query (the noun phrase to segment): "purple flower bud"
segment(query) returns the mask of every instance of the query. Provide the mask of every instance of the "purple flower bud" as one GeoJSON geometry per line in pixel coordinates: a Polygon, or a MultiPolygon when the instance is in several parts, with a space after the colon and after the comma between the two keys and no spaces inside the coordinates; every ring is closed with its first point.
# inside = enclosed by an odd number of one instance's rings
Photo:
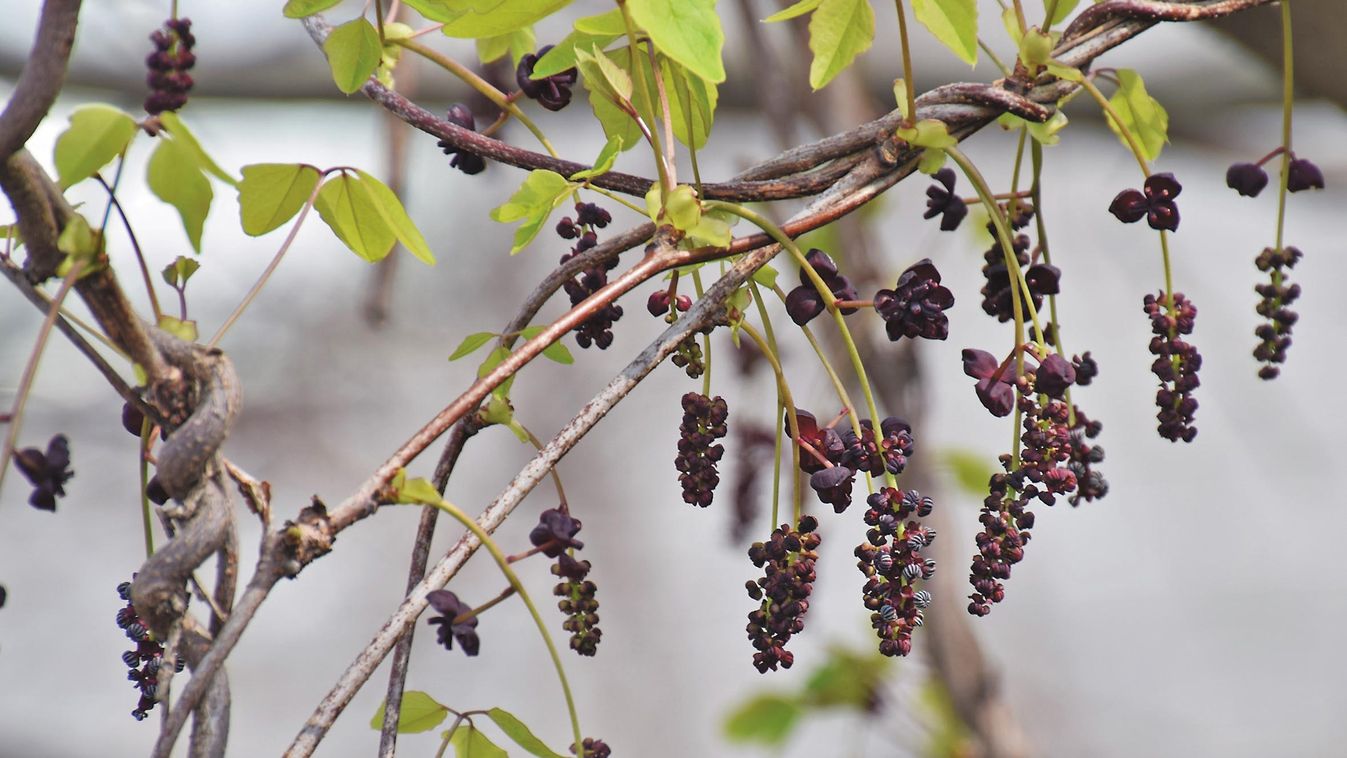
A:
{"type": "Polygon", "coordinates": [[[1251,163],[1236,163],[1231,165],[1227,171],[1226,178],[1227,186],[1235,190],[1241,195],[1247,197],[1256,197],[1268,183],[1269,178],[1266,172],[1258,165],[1251,163]]]}

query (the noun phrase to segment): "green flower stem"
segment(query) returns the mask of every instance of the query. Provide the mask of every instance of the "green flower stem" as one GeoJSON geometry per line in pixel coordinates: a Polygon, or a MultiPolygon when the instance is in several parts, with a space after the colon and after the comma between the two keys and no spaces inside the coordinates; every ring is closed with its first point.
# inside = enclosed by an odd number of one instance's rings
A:
{"type": "Polygon", "coordinates": [[[895,5],[899,28],[906,99],[904,117],[905,123],[911,123],[916,119],[915,86],[913,79],[913,69],[906,18],[902,0],[895,0],[895,5]]]}
{"type": "Polygon", "coordinates": [[[1012,71],[1006,65],[995,53],[980,36],[977,39],[978,46],[982,51],[1002,73],[1002,75],[1008,78],[1012,75],[1012,71]]]}
{"type": "Polygon", "coordinates": [[[0,484],[2,484],[16,446],[22,423],[23,414],[36,376],[37,370],[51,332],[59,313],[59,308],[76,281],[85,269],[85,261],[76,260],[63,280],[40,328],[32,351],[20,379],[8,420],[8,427],[3,446],[0,450],[0,484]]]}
{"type": "Polygon", "coordinates": [[[241,316],[260,293],[293,243],[301,226],[312,208],[323,184],[321,180],[315,184],[314,188],[298,213],[297,217],[281,246],[258,280],[205,346],[209,349],[216,347],[224,335],[241,316]]]}
{"type": "Polygon", "coordinates": [[[658,57],[651,41],[647,46],[647,52],[650,63],[658,97],[652,100],[658,107],[658,117],[663,127],[662,147],[665,151],[663,155],[669,171],[671,183],[676,183],[676,166],[673,153],[675,147],[672,124],[672,116],[669,104],[669,98],[658,61],[658,57]]]}
{"type": "MultiPolygon", "coordinates": [[[[814,285],[832,314],[840,333],[866,400],[869,413],[877,431],[880,418],[870,383],[862,360],[843,315],[836,305],[837,300],[821,277],[809,264],[798,246],[780,227],[764,216],[744,207],[729,203],[714,202],[707,205],[732,213],[756,225],[775,240],[793,256],[814,285]]],[[[862,436],[862,430],[853,406],[848,406],[853,411],[850,415],[853,430],[858,437],[862,436]]],[[[888,487],[897,487],[896,477],[886,469],[884,476],[888,487]]],[[[873,485],[867,473],[867,481],[873,492],[873,485]]]]}
{"type": "MultiPolygon", "coordinates": [[[[553,481],[560,503],[562,507],[568,509],[568,502],[556,465],[549,469],[550,476],[553,481]]],[[[544,449],[543,444],[535,434],[521,423],[519,426],[525,433],[528,437],[531,444],[541,453],[544,449]]]]}
{"type": "Polygon", "coordinates": [[[647,209],[641,207],[606,189],[587,183],[586,188],[602,195],[622,205],[639,214],[643,218],[647,217],[648,212],[647,209]]]}
{"type": "MultiPolygon", "coordinates": [[[[776,378],[779,400],[778,405],[786,405],[786,418],[793,440],[800,440],[800,435],[797,414],[793,397],[773,345],[748,322],[744,320],[740,327],[756,344],[771,365],[776,378]]],[[[802,490],[797,476],[795,491],[796,496],[795,507],[795,518],[797,523],[802,514],[802,490]]],[[[776,527],[779,518],[778,501],[774,491],[772,518],[772,528],[776,527]]],[[[799,444],[792,445],[794,470],[799,469],[799,444]]],[[[780,456],[778,452],[777,460],[779,465],[780,456]]],[[[778,447],[781,440],[778,436],[778,447]]],[[[778,421],[777,426],[779,431],[780,425],[778,421]]]]}
{"type": "MultiPolygon", "coordinates": [[[[1013,165],[1011,184],[1011,190],[1009,194],[1007,206],[1007,215],[1012,216],[1017,211],[1020,198],[1019,191],[1019,185],[1025,146],[1028,133],[1027,127],[1022,127],[1019,133],[1015,158],[1013,165]]],[[[994,196],[995,200],[1000,198],[994,196]]]]}
{"type": "MultiPolygon", "coordinates": [[[[1283,110],[1282,129],[1283,135],[1275,247],[1280,252],[1283,248],[1284,225],[1288,187],[1289,169],[1292,151],[1292,123],[1294,96],[1294,74],[1291,3],[1284,1],[1281,5],[1281,17],[1283,36],[1283,110]]],[[[1275,284],[1279,285],[1281,274],[1279,270],[1274,269],[1275,284]]]]}
{"type": "Polygon", "coordinates": [[[1028,31],[1027,23],[1021,0],[1013,0],[1013,5],[1018,25],[1021,35],[1028,31]]]}
{"type": "Polygon", "coordinates": [[[138,460],[143,533],[147,559],[154,554],[154,542],[152,524],[151,506],[147,491],[149,477],[148,470],[148,459],[147,454],[152,443],[151,434],[154,427],[148,418],[144,418],[142,422],[140,440],[138,446],[138,460]]]}
{"type": "MultiPolygon", "coordinates": [[[[1041,180],[1043,160],[1042,145],[1035,140],[1031,146],[1031,156],[1033,176],[1031,187],[1031,198],[1034,208],[1034,214],[1039,246],[1044,262],[1051,265],[1051,256],[1046,223],[1042,213],[1041,190],[1041,180]]],[[[1054,346],[1058,354],[1064,357],[1067,355],[1064,347],[1058,315],[1056,294],[1050,294],[1048,298],[1054,346]]],[[[1071,394],[1072,390],[1069,386],[1064,394],[1068,409],[1068,425],[1074,428],[1076,421],[1074,404],[1071,394]]]]}
{"type": "MultiPolygon", "coordinates": [[[[800,328],[824,369],[843,407],[854,413],[855,407],[844,384],[809,327],[805,325],[800,328]]],[[[773,289],[784,304],[787,294],[781,290],[779,286],[773,285],[773,289]]]]}
{"type": "MultiPolygon", "coordinates": [[[[780,488],[781,458],[784,431],[781,419],[785,417],[797,415],[793,400],[789,406],[779,394],[777,411],[774,421],[774,434],[775,440],[773,478],[773,513],[771,528],[774,529],[778,524],[779,513],[778,508],[780,488]]],[[[772,323],[756,280],[750,277],[748,283],[761,319],[768,345],[779,361],[779,350],[772,323]]],[[[798,445],[792,444],[792,475],[795,500],[794,511],[796,522],[801,518],[803,509],[803,493],[800,482],[799,461],[800,451],[798,445]]]]}
{"type": "MultiPolygon", "coordinates": [[[[704,367],[703,376],[703,395],[710,397],[711,389],[712,363],[712,353],[709,333],[703,335],[703,363],[704,367]]],[[[691,275],[693,280],[695,292],[699,300],[705,295],[699,271],[694,269],[691,275]]]]}
{"type": "Polygon", "coordinates": [[[698,196],[703,197],[702,183],[694,134],[694,123],[692,113],[692,100],[685,77],[678,77],[677,81],[680,96],[687,107],[684,108],[686,134],[688,139],[687,144],[694,181],[698,196]]]}
{"type": "MultiPolygon", "coordinates": [[[[631,16],[626,0],[617,0],[617,4],[621,12],[629,41],[630,66],[636,85],[637,94],[642,101],[641,106],[654,115],[655,109],[644,76],[640,74],[640,69],[636,62],[638,44],[635,24],[631,16]]],[[[667,194],[673,188],[669,172],[670,167],[666,165],[665,155],[658,128],[652,126],[646,133],[653,147],[660,183],[662,204],[667,204],[667,194]]]]}
{"type": "Polygon", "coordinates": [[[1043,23],[1043,31],[1049,31],[1056,13],[1059,2],[1059,0],[1048,0],[1048,1],[1045,11],[1045,17],[1043,23]]]}
{"type": "Polygon", "coordinates": [[[557,153],[542,131],[520,108],[503,93],[470,69],[449,57],[410,39],[397,39],[392,41],[438,65],[464,82],[493,102],[496,106],[509,113],[528,129],[551,156],[558,157],[557,153]]]}
{"type": "Polygon", "coordinates": [[[486,532],[471,518],[456,506],[441,498],[437,501],[428,504],[441,510],[457,521],[472,533],[491,554],[501,571],[518,594],[530,613],[550,655],[563,691],[576,745],[581,745],[583,740],[573,697],[560,656],[549,632],[530,596],[504,554],[490,535],[486,532]]]}
{"type": "Polygon", "coordinates": [[[516,593],[514,586],[512,585],[507,587],[495,597],[488,601],[456,617],[452,620],[452,624],[456,625],[478,616],[507,599],[516,593]]]}

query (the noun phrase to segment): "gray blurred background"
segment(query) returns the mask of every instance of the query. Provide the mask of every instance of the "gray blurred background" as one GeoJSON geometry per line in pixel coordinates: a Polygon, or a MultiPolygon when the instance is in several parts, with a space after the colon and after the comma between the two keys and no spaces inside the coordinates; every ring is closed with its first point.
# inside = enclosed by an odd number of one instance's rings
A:
{"type": "MultiPolygon", "coordinates": [[[[1067,112],[1076,124],[1046,156],[1045,207],[1066,294],[1059,300],[1068,351],[1093,350],[1103,373],[1076,401],[1103,424],[1109,497],[1078,509],[1041,507],[1033,541],[994,614],[973,624],[1036,754],[1052,756],[1341,755],[1347,732],[1341,629],[1347,618],[1340,558],[1342,425],[1347,416],[1341,377],[1347,267],[1340,230],[1346,118],[1336,107],[1308,98],[1297,112],[1296,148],[1324,169],[1329,190],[1291,197],[1287,239],[1306,253],[1292,277],[1305,288],[1288,365],[1274,384],[1256,379],[1253,256],[1272,242],[1276,192],[1249,201],[1223,186],[1226,165],[1262,156],[1279,142],[1278,77],[1255,56],[1205,28],[1156,29],[1102,59],[1100,65],[1137,68],[1170,112],[1172,141],[1158,165],[1183,180],[1183,231],[1173,237],[1176,285],[1200,307],[1194,340],[1204,356],[1196,443],[1177,447],[1155,436],[1147,325],[1139,299],[1163,284],[1154,234],[1115,222],[1104,210],[1117,190],[1137,184],[1135,163],[1081,100],[1067,112]]],[[[598,585],[604,638],[596,659],[565,658],[586,734],[604,737],[620,756],[920,755],[926,736],[912,719],[828,714],[809,720],[784,752],[734,746],[722,738],[723,715],[756,692],[797,687],[830,644],[871,644],[850,547],[862,538],[859,518],[825,518],[819,581],[794,670],[758,676],[743,631],[753,567],[729,536],[731,465],[716,504],[704,512],[682,504],[672,464],[681,394],[700,386],[663,366],[560,464],[598,585]]],[[[387,325],[375,330],[362,315],[373,272],[312,218],[267,290],[224,342],[245,384],[245,412],[226,450],[232,461],[272,484],[278,518],[290,517],[315,494],[336,502],[474,377],[475,362],[444,360],[466,333],[498,329],[566,248],[548,232],[520,256],[508,256],[511,232],[486,216],[518,186],[520,172],[496,165],[475,178],[450,170],[431,138],[410,135],[406,202],[441,263],[400,262],[387,325]]],[[[125,677],[115,589],[143,560],[134,440],[119,428],[120,400],[59,336],[51,341],[25,420],[21,445],[68,433],[77,474],[55,515],[30,509],[22,477],[9,475],[0,496],[0,580],[10,592],[0,615],[0,757],[146,754],[158,725],[129,718],[137,697],[125,677]]],[[[336,97],[321,54],[273,2],[184,3],[197,37],[199,95],[182,115],[227,170],[262,161],[356,166],[386,177],[386,123],[365,99],[336,97]]],[[[342,534],[333,553],[275,590],[229,662],[234,701],[231,755],[279,755],[313,707],[400,600],[417,511],[392,508],[342,534]]],[[[1010,433],[979,407],[958,360],[961,347],[1003,345],[1006,331],[978,309],[982,240],[922,222],[924,180],[892,189],[868,216],[890,272],[929,255],[957,296],[949,342],[922,346],[930,390],[918,455],[962,448],[994,462],[1010,433]]],[[[418,633],[409,684],[458,709],[507,707],[557,749],[571,741],[559,688],[522,604],[507,602],[481,619],[482,655],[471,660],[418,633]]],[[[72,108],[93,100],[138,110],[146,35],[164,18],[166,2],[88,3],[67,90],[29,146],[45,164],[72,108]]],[[[626,297],[613,349],[579,351],[573,367],[539,362],[522,372],[513,395],[522,421],[545,440],[661,329],[643,308],[649,285],[626,297]]],[[[189,287],[191,314],[211,334],[272,256],[284,235],[242,236],[233,191],[217,182],[201,269],[189,287]]],[[[751,88],[724,91],[715,136],[700,161],[707,178],[721,178],[775,152],[751,88]]],[[[531,455],[505,430],[487,430],[466,449],[447,496],[471,513],[481,509],[531,455]]],[[[143,139],[133,148],[121,196],[154,268],[189,250],[175,212],[145,191],[143,139]]],[[[0,408],[8,406],[41,318],[15,291],[0,292],[0,408]]],[[[379,737],[368,725],[387,683],[382,669],[333,728],[319,755],[370,755],[379,737]]],[[[715,391],[730,400],[731,422],[772,417],[771,387],[763,375],[745,384],[729,369],[731,344],[716,334],[715,391]]],[[[587,160],[603,143],[581,96],[559,115],[529,108],[564,155],[587,160]]],[[[31,41],[37,2],[0,0],[0,91],[6,92],[31,41]]],[[[979,502],[946,479],[933,490],[957,527],[940,540],[955,555],[940,570],[965,574],[979,502]]],[[[802,339],[785,335],[788,367],[800,406],[829,410],[837,403],[802,339]]],[[[898,71],[891,8],[877,9],[881,40],[860,64],[877,99],[898,71]]],[[[995,78],[988,65],[971,73],[920,34],[918,84],[995,78]]],[[[991,128],[967,144],[993,182],[1007,182],[1013,139],[991,128]]],[[[556,501],[544,484],[497,535],[507,552],[523,549],[537,513],[556,501]]],[[[489,561],[479,557],[450,586],[470,603],[492,598],[504,584],[489,561]]],[[[562,634],[544,562],[519,566],[555,633],[562,634]]],[[[920,654],[896,666],[888,713],[902,711],[924,669],[920,654]]],[[[435,111],[463,93],[423,67],[420,100],[435,111]]],[[[133,298],[143,305],[125,237],[113,230],[111,252],[133,298]]],[[[1342,79],[1341,48],[1321,47],[1329,55],[1304,70],[1329,83],[1342,79]]],[[[731,82],[754,74],[746,47],[726,47],[731,82]]],[[[403,755],[433,755],[437,736],[403,736],[403,755]]],[[[1275,14],[1246,22],[1241,32],[1276,40],[1275,14]]],[[[246,579],[259,527],[241,514],[246,579]]],[[[650,164],[633,150],[618,167],[648,175],[650,164]]],[[[81,185],[72,196],[101,209],[100,194],[81,185]]],[[[566,17],[604,10],[602,2],[578,2],[566,17]]],[[[470,61],[471,45],[448,42],[442,49],[470,61]]],[[[539,44],[559,39],[565,27],[543,25],[539,44]]],[[[412,471],[429,476],[438,444],[412,471]]],[[[442,526],[434,556],[459,535],[442,526]]],[[[540,315],[555,318],[566,304],[562,294],[540,315]]],[[[637,217],[606,202],[622,227],[637,217]]],[[[722,6],[731,40],[740,15],[722,6]]],[[[505,137],[528,146],[528,134],[512,125],[505,137]]]]}

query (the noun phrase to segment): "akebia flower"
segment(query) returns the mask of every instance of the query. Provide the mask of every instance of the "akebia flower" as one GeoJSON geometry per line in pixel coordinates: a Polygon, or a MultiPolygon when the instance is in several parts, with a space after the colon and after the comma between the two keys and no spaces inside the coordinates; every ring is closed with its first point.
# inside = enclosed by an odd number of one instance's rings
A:
{"type": "Polygon", "coordinates": [[[29,448],[17,451],[14,455],[14,464],[33,486],[34,490],[29,500],[30,505],[40,510],[55,511],[57,497],[65,496],[64,484],[74,476],[70,468],[70,458],[68,440],[65,435],[57,434],[50,440],[45,453],[37,448],[29,448]]]}
{"type": "Polygon", "coordinates": [[[167,111],[176,111],[185,105],[194,82],[188,71],[194,66],[196,58],[191,50],[196,40],[190,31],[191,21],[186,18],[166,20],[162,29],[155,31],[149,36],[156,49],[145,59],[148,70],[146,80],[151,89],[143,105],[148,114],[155,115],[167,111]]]}
{"type": "MultiPolygon", "coordinates": [[[[437,144],[443,151],[447,155],[453,156],[449,164],[466,174],[473,175],[480,173],[485,169],[485,161],[483,157],[475,153],[463,150],[455,146],[447,140],[441,139],[437,144]]],[[[467,106],[461,103],[454,103],[447,111],[446,120],[465,129],[476,131],[476,124],[474,116],[467,106]]]]}
{"type": "Polygon", "coordinates": [[[937,216],[941,217],[940,227],[941,231],[954,231],[967,215],[967,207],[964,201],[953,192],[957,176],[951,168],[945,168],[936,172],[933,177],[940,185],[930,185],[927,190],[927,209],[922,217],[928,220],[937,216]]]}
{"type": "MultiPolygon", "coordinates": [[[[824,300],[805,270],[800,268],[800,285],[789,292],[786,299],[786,309],[792,320],[798,325],[803,326],[823,312],[826,306],[824,300]]],[[[854,286],[846,276],[840,275],[836,264],[829,255],[821,250],[815,248],[808,251],[806,258],[810,268],[820,277],[836,299],[843,300],[858,300],[858,293],[854,286]]],[[[856,312],[857,308],[843,308],[839,311],[845,316],[856,312]]]]}
{"type": "Polygon", "coordinates": [[[760,673],[781,668],[791,668],[795,655],[784,648],[793,635],[802,632],[816,575],[815,566],[820,538],[816,531],[819,522],[813,516],[803,516],[796,529],[785,523],[774,530],[768,541],[754,543],[747,552],[754,565],[764,571],[764,577],[745,584],[749,597],[760,602],[760,606],[748,615],[747,634],[754,648],[753,664],[760,673]]]}
{"type": "Polygon", "coordinates": [[[547,509],[541,513],[539,523],[531,531],[529,537],[531,543],[550,558],[556,558],[568,549],[582,549],[585,543],[573,538],[581,528],[581,522],[559,509],[547,509]]]}
{"type": "Polygon", "coordinates": [[[1061,399],[1066,391],[1076,380],[1076,369],[1072,364],[1060,355],[1052,354],[1042,360],[1035,373],[1034,388],[1036,392],[1045,394],[1052,398],[1061,399]]]}
{"type": "Polygon", "coordinates": [[[1287,188],[1291,193],[1309,189],[1323,189],[1325,185],[1324,177],[1320,169],[1308,159],[1296,159],[1290,160],[1287,179],[1287,188]]]}
{"type": "Polygon", "coordinates": [[[856,472],[846,466],[837,465],[815,472],[810,479],[810,485],[815,491],[821,501],[832,506],[837,513],[844,512],[851,503],[852,486],[856,472]]]}
{"type": "Polygon", "coordinates": [[[572,98],[571,87],[577,82],[578,72],[574,67],[550,76],[538,79],[532,77],[537,61],[549,52],[554,46],[548,45],[533,53],[525,55],[520,59],[516,72],[516,82],[525,96],[538,101],[540,105],[551,111],[558,111],[568,105],[572,98]]]}
{"type": "Polygon", "coordinates": [[[1146,217],[1148,225],[1157,230],[1176,231],[1179,224],[1179,213],[1174,199],[1181,191],[1181,185],[1170,172],[1150,175],[1143,185],[1143,191],[1128,189],[1119,193],[1111,203],[1109,211],[1123,223],[1133,223],[1146,217]]]}
{"type": "Polygon", "coordinates": [[[478,617],[474,615],[456,623],[457,618],[471,611],[471,607],[459,600],[455,593],[442,589],[428,593],[427,601],[440,616],[430,618],[427,623],[438,626],[437,635],[438,642],[450,651],[456,639],[466,655],[471,657],[479,654],[480,640],[476,631],[478,617]]]}
{"type": "Polygon", "coordinates": [[[1227,186],[1235,190],[1241,195],[1247,197],[1256,197],[1264,188],[1268,184],[1269,178],[1265,170],[1255,163],[1235,163],[1228,168],[1226,176],[1227,186]]]}
{"type": "Polygon", "coordinates": [[[1012,382],[1013,372],[1007,370],[996,376],[1000,363],[992,354],[976,349],[963,349],[962,354],[964,374],[977,379],[975,390],[980,401],[994,416],[1001,417],[1008,415],[1013,410],[1015,403],[1015,394],[1012,382]]]}
{"type": "Polygon", "coordinates": [[[877,292],[874,298],[875,311],[886,321],[886,331],[890,340],[895,341],[903,337],[947,340],[949,328],[948,318],[944,312],[954,304],[954,298],[949,289],[941,285],[941,275],[930,259],[924,259],[908,267],[900,276],[893,290],[884,289],[877,292]]]}

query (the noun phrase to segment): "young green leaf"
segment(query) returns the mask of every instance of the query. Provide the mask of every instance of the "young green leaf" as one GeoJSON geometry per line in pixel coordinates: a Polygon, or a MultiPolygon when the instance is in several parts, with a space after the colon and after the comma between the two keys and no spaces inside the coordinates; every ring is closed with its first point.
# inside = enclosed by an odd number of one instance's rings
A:
{"type": "MultiPolygon", "coordinates": [[[[574,362],[573,354],[559,341],[553,343],[543,350],[542,355],[556,362],[567,366],[574,362]]],[[[527,327],[519,332],[519,337],[523,340],[530,340],[542,333],[547,327],[543,325],[536,325],[527,327]]]]}
{"type": "Polygon", "coordinates": [[[620,9],[615,8],[600,14],[578,18],[573,24],[575,31],[590,35],[619,37],[626,35],[626,28],[623,15],[620,9]]]}
{"type": "MultiPolygon", "coordinates": [[[[1048,20],[1046,25],[1050,27],[1064,20],[1075,8],[1078,4],[1080,0],[1057,0],[1053,18],[1048,20]]],[[[1048,8],[1053,5],[1053,0],[1043,0],[1044,9],[1046,14],[1048,8]]]]}
{"type": "MultiPolygon", "coordinates": [[[[442,721],[445,713],[445,708],[423,693],[410,701],[406,698],[413,693],[408,691],[404,696],[403,706],[399,716],[398,732],[417,731],[427,731],[442,721]],[[408,724],[411,728],[404,727],[404,723],[408,724]]],[[[432,505],[441,501],[442,497],[432,483],[423,478],[407,480],[404,473],[400,481],[396,482],[397,501],[401,503],[415,503],[432,505]]]]}
{"type": "Polygon", "coordinates": [[[536,37],[532,26],[527,26],[508,33],[492,37],[480,38],[476,40],[476,48],[479,59],[483,64],[502,59],[508,52],[511,56],[512,65],[517,67],[520,59],[525,55],[534,52],[536,45],[536,37]]]}
{"type": "Polygon", "coordinates": [[[410,7],[429,20],[442,23],[449,23],[469,14],[470,8],[466,6],[462,0],[404,0],[404,4],[410,7]]]}
{"type": "Polygon", "coordinates": [[[502,35],[533,24],[569,4],[572,0],[494,0],[486,5],[481,4],[447,23],[442,31],[448,37],[474,39],[502,35]]]}
{"type": "Polygon", "coordinates": [[[754,742],[769,745],[783,745],[790,735],[803,712],[802,706],[793,699],[768,694],[756,697],[731,713],[724,724],[725,736],[733,742],[754,742]]]}
{"type": "Polygon", "coordinates": [[[177,209],[192,246],[199,253],[201,249],[201,236],[205,219],[209,212],[214,193],[209,182],[198,165],[190,148],[181,141],[161,135],[158,145],[149,160],[147,170],[148,185],[154,194],[177,209]]]}
{"type": "Polygon", "coordinates": [[[565,758],[551,750],[538,738],[531,731],[525,724],[512,714],[500,708],[496,707],[491,709],[486,713],[492,721],[512,740],[530,754],[539,758],[565,758]]]}
{"type": "Polygon", "coordinates": [[[136,134],[137,128],[135,120],[119,109],[108,105],[93,104],[77,108],[70,117],[70,125],[57,139],[54,151],[54,158],[60,186],[63,190],[91,176],[123,152],[136,134]]]}
{"type": "Polygon", "coordinates": [[[629,102],[633,92],[633,85],[630,73],[611,59],[596,46],[587,51],[577,49],[576,54],[576,63],[580,73],[584,75],[587,86],[596,87],[609,98],[621,102],[629,102]]]}
{"type": "Polygon", "coordinates": [[[977,0],[911,0],[914,16],[943,44],[962,60],[971,66],[976,64],[978,54],[977,35],[977,0]]]}
{"type": "Polygon", "coordinates": [[[576,30],[570,33],[535,63],[532,78],[539,79],[576,67],[576,50],[589,50],[596,47],[602,49],[618,38],[622,34],[602,35],[594,35],[576,30]]]}
{"type": "MultiPolygon", "coordinates": [[[[699,149],[705,145],[710,133],[718,97],[716,85],[688,71],[681,65],[665,56],[659,56],[661,74],[668,97],[671,122],[676,140],[699,149]],[[692,122],[689,134],[689,114],[692,122]]],[[[641,75],[645,77],[650,92],[658,91],[648,56],[642,51],[637,59],[641,75]]],[[[649,123],[655,123],[659,120],[654,113],[642,110],[641,115],[649,123]]]]}
{"type": "MultiPolygon", "coordinates": [[[[1156,160],[1167,142],[1168,114],[1161,104],[1148,94],[1142,79],[1136,71],[1129,69],[1120,69],[1116,72],[1120,85],[1109,102],[1121,121],[1137,140],[1146,159],[1156,160]]],[[[1127,146],[1127,142],[1116,122],[1110,115],[1107,119],[1110,127],[1127,146]]]]}
{"type": "Polygon", "coordinates": [[[288,18],[296,19],[303,18],[328,9],[338,4],[342,0],[288,0],[283,9],[283,15],[288,18]]]}
{"type": "Polygon", "coordinates": [[[665,212],[666,219],[681,231],[686,231],[696,226],[701,217],[701,208],[693,188],[689,185],[679,185],[669,192],[665,212]]]}
{"type": "Polygon", "coordinates": [[[191,151],[200,167],[220,180],[236,188],[240,181],[225,171],[208,155],[195,136],[176,113],[171,111],[165,111],[159,115],[160,122],[175,138],[191,151]]]}
{"type": "Polygon", "coordinates": [[[183,287],[195,272],[199,269],[199,265],[195,260],[179,255],[175,260],[167,265],[161,272],[161,276],[168,285],[176,289],[183,287]]]}
{"type": "Polygon", "coordinates": [[[98,252],[98,241],[86,219],[77,212],[66,224],[58,236],[57,245],[58,250],[63,253],[70,259],[92,260],[98,252]]]}
{"type": "Polygon", "coordinates": [[[463,340],[448,358],[449,361],[455,361],[474,352],[498,335],[494,333],[488,332],[480,332],[468,335],[463,340]]]}
{"type": "Polygon", "coordinates": [[[508,753],[495,744],[484,734],[469,723],[464,723],[459,726],[450,737],[450,745],[455,748],[457,758],[508,758],[508,753]]]}
{"type": "Polygon", "coordinates": [[[315,167],[303,164],[252,164],[242,168],[243,181],[238,184],[238,195],[241,225],[244,232],[251,236],[259,236],[280,227],[301,209],[312,193],[321,176],[315,167]]]}
{"type": "Polygon", "coordinates": [[[334,28],[323,45],[335,84],[343,93],[351,94],[361,89],[379,65],[382,53],[378,32],[371,23],[362,17],[334,28]]]}
{"type": "Polygon", "coordinates": [[[932,119],[924,119],[919,121],[913,127],[906,127],[896,130],[896,135],[915,147],[932,148],[941,150],[958,145],[958,140],[949,134],[947,127],[943,122],[932,119]]]}
{"type": "Polygon", "coordinates": [[[627,0],[627,5],[636,24],[647,32],[658,50],[684,66],[687,70],[711,83],[724,82],[725,76],[722,60],[724,37],[714,0],[627,0]]]}
{"type": "MultiPolygon", "coordinates": [[[[597,77],[583,76],[581,80],[589,94],[588,100],[592,111],[603,129],[606,139],[620,139],[622,143],[622,150],[626,151],[642,143],[642,134],[637,123],[628,112],[614,102],[611,89],[601,75],[597,77]]],[[[627,47],[615,52],[616,59],[609,59],[629,77],[627,65],[627,47]]]]}
{"type": "Polygon", "coordinates": [[[378,179],[363,171],[357,170],[361,187],[369,196],[376,211],[407,250],[424,263],[434,265],[435,259],[420,231],[412,221],[394,192],[378,179]]]}
{"type": "MultiPolygon", "coordinates": [[[[398,718],[397,733],[412,733],[429,731],[444,721],[448,714],[448,709],[423,691],[409,690],[404,692],[398,718]]],[[[387,705],[386,701],[381,703],[370,723],[371,729],[382,730],[387,705]]],[[[412,484],[425,483],[424,479],[414,480],[412,484]]]]}
{"type": "Polygon", "coordinates": [[[195,342],[198,338],[197,322],[193,320],[183,320],[167,315],[161,314],[157,321],[157,327],[187,342],[195,342]]]}
{"type": "Polygon", "coordinates": [[[698,246],[707,246],[715,248],[727,248],[733,239],[730,225],[723,220],[707,214],[701,214],[694,226],[686,231],[686,239],[698,246]]]}
{"type": "Polygon", "coordinates": [[[578,185],[568,181],[557,173],[546,170],[533,170],[526,178],[524,182],[509,200],[491,212],[491,217],[498,222],[507,223],[518,221],[525,222],[516,230],[510,254],[518,253],[536,236],[554,209],[573,193],[578,185]]]}
{"type": "Polygon", "coordinates": [[[608,172],[612,167],[618,154],[623,150],[623,138],[619,135],[608,139],[591,168],[577,172],[570,177],[570,181],[577,182],[593,178],[608,172]]]}
{"type": "Polygon", "coordinates": [[[793,19],[815,10],[820,6],[823,0],[801,0],[791,6],[769,16],[762,21],[766,22],[778,22],[793,19]]]}
{"type": "Polygon", "coordinates": [[[343,171],[325,182],[319,190],[315,203],[315,208],[323,220],[346,246],[365,260],[376,262],[387,256],[396,240],[396,234],[383,219],[370,195],[356,178],[343,171]]]}
{"type": "Polygon", "coordinates": [[[868,0],[823,0],[811,17],[809,28],[810,37],[809,46],[813,54],[809,77],[811,87],[815,90],[821,89],[852,64],[855,58],[870,47],[873,42],[875,27],[874,14],[868,0]]]}
{"type": "Polygon", "coordinates": [[[778,271],[769,264],[763,264],[752,276],[753,280],[764,287],[770,289],[774,286],[778,276],[778,271]]]}

